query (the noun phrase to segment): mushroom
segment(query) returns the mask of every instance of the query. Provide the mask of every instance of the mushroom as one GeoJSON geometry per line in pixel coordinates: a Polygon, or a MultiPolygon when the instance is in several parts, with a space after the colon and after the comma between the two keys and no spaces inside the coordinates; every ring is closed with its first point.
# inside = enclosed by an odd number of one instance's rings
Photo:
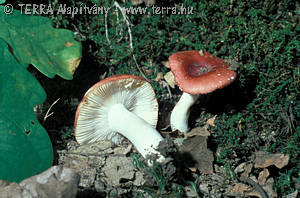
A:
{"type": "Polygon", "coordinates": [[[185,133],[189,131],[188,123],[188,119],[190,111],[190,108],[200,96],[200,94],[206,94],[212,92],[217,89],[220,89],[228,85],[234,81],[236,77],[236,73],[230,69],[223,60],[207,52],[203,53],[202,51],[190,50],[192,51],[184,51],[175,53],[169,57],[169,63],[170,67],[175,79],[176,83],[183,92],[183,93],[179,101],[175,106],[171,114],[170,120],[172,131],[178,130],[185,133]]]}
{"type": "Polygon", "coordinates": [[[109,139],[118,144],[126,137],[136,148],[144,158],[151,154],[157,154],[158,158],[158,162],[162,162],[165,158],[156,150],[160,141],[164,139],[162,137],[155,129],[158,117],[158,105],[154,91],[150,83],[141,77],[130,75],[116,75],[107,78],[97,83],[87,91],[77,109],[75,117],[75,138],[79,144],[90,143],[105,139],[109,139]]]}

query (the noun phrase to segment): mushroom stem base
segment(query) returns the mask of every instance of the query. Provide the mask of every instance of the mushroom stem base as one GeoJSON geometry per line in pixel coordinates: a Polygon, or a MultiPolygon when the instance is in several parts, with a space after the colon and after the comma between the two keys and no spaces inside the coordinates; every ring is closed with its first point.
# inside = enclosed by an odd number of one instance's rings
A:
{"type": "Polygon", "coordinates": [[[146,159],[147,155],[156,154],[159,156],[158,161],[161,162],[164,160],[164,157],[156,150],[160,141],[163,140],[162,136],[147,122],[138,116],[131,112],[122,104],[114,104],[110,109],[108,113],[108,122],[110,129],[111,129],[119,133],[131,141],[131,142],[141,154],[146,159]]]}
{"type": "Polygon", "coordinates": [[[190,108],[196,101],[199,97],[201,95],[192,95],[184,92],[172,111],[170,119],[170,123],[171,125],[172,131],[178,130],[185,133],[189,131],[188,122],[188,120],[190,112],[190,108]]]}

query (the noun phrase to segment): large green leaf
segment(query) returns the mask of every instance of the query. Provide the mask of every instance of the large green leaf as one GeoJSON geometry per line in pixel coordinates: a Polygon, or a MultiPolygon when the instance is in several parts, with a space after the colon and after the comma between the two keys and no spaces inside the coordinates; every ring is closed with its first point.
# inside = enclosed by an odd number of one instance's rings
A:
{"type": "Polygon", "coordinates": [[[11,47],[15,56],[21,64],[26,67],[30,64],[34,65],[37,69],[47,76],[51,78],[56,74],[66,79],[72,79],[73,74],[79,63],[81,58],[81,43],[74,40],[73,32],[65,29],[53,29],[51,20],[45,17],[26,15],[15,9],[12,15],[6,15],[4,11],[4,6],[0,6],[0,37],[4,39],[11,47]]]}
{"type": "Polygon", "coordinates": [[[53,157],[52,146],[47,133],[39,123],[33,111],[34,106],[43,102],[46,97],[46,93],[38,82],[24,67],[19,64],[9,51],[6,43],[0,38],[0,179],[18,182],[25,178],[43,171],[51,166],[53,157]]]}

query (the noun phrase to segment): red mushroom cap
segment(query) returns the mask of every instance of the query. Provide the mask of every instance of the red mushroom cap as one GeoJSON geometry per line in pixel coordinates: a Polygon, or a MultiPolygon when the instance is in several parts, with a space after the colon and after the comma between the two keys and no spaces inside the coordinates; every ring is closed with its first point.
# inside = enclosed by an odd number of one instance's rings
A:
{"type": "Polygon", "coordinates": [[[214,91],[214,90],[222,88],[228,85],[234,81],[236,77],[236,73],[230,69],[223,60],[207,52],[203,53],[202,51],[191,50],[193,51],[186,51],[178,52],[174,54],[169,57],[169,64],[177,84],[180,88],[183,91],[190,94],[206,94],[214,91]]]}

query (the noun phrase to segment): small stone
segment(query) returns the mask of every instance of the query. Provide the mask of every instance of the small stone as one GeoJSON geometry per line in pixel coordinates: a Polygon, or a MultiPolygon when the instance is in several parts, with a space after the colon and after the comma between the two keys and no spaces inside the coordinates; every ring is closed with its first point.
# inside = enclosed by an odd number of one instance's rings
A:
{"type": "Polygon", "coordinates": [[[198,195],[196,193],[191,186],[186,186],[184,189],[187,197],[195,197],[198,195]]]}
{"type": "Polygon", "coordinates": [[[76,144],[76,141],[71,141],[67,143],[67,150],[73,150],[77,148],[79,146],[77,142],[76,144]]]}
{"type": "Polygon", "coordinates": [[[145,182],[144,176],[142,172],[136,172],[135,174],[135,178],[133,184],[136,186],[142,186],[145,182]]]}
{"type": "MultiPolygon", "coordinates": [[[[70,169],[62,166],[54,166],[43,172],[38,175],[33,176],[22,181],[19,184],[15,183],[10,183],[9,185],[4,187],[0,187],[0,192],[1,198],[36,198],[40,197],[45,198],[75,198],[77,193],[77,188],[79,180],[79,175],[70,169]]],[[[0,183],[5,183],[4,181],[0,183]]]]}
{"type": "Polygon", "coordinates": [[[130,152],[132,148],[132,144],[130,144],[125,148],[122,146],[121,146],[114,148],[114,154],[125,155],[126,155],[130,152]]]}
{"type": "Polygon", "coordinates": [[[206,183],[202,184],[199,185],[199,189],[202,193],[209,194],[208,184],[206,183]]]}
{"type": "Polygon", "coordinates": [[[234,169],[234,173],[237,174],[243,172],[244,172],[244,167],[245,169],[246,162],[244,162],[240,164],[234,169]]]}
{"type": "Polygon", "coordinates": [[[174,141],[173,141],[175,145],[180,146],[182,146],[183,142],[184,142],[185,138],[183,138],[179,137],[179,138],[174,139],[174,141]]]}
{"type": "Polygon", "coordinates": [[[216,174],[212,174],[211,177],[212,180],[217,181],[217,183],[222,183],[224,179],[225,178],[221,176],[216,174]]]}

